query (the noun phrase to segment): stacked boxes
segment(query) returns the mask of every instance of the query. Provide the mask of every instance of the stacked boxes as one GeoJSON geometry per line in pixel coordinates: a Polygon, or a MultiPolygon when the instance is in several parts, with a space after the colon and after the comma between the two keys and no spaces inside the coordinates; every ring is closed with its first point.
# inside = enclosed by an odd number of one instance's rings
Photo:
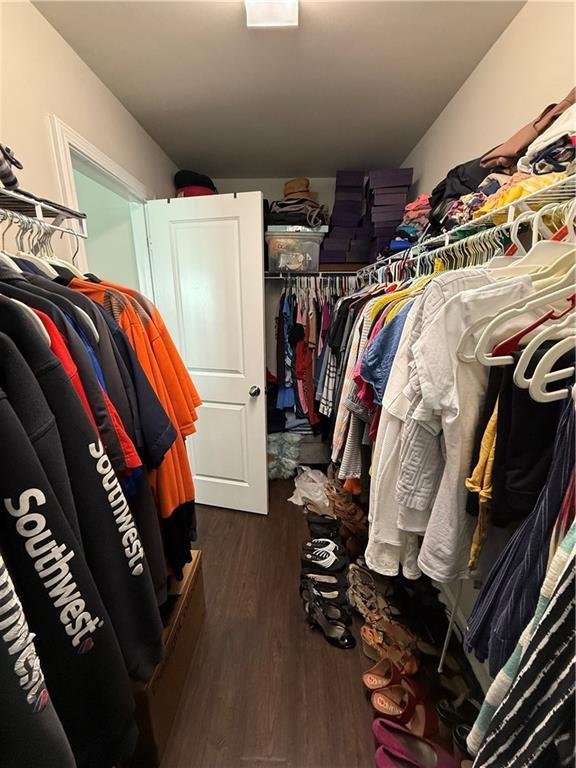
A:
{"type": "Polygon", "coordinates": [[[414,170],[410,168],[401,168],[399,169],[384,169],[370,171],[368,175],[367,206],[371,221],[374,227],[373,258],[388,247],[395,234],[395,230],[402,219],[414,170]]]}
{"type": "Polygon", "coordinates": [[[351,262],[366,263],[368,259],[372,234],[371,222],[365,219],[366,204],[365,171],[337,171],[336,178],[335,201],[331,217],[331,228],[329,234],[324,240],[320,256],[320,263],[338,263],[351,262]]]}
{"type": "Polygon", "coordinates": [[[412,179],[412,169],[370,170],[366,183],[364,171],[337,171],[336,179],[335,202],[331,217],[331,227],[328,235],[324,240],[320,253],[320,263],[341,263],[348,262],[363,264],[375,261],[378,253],[387,248],[398,224],[402,219],[408,192],[412,179]]]}

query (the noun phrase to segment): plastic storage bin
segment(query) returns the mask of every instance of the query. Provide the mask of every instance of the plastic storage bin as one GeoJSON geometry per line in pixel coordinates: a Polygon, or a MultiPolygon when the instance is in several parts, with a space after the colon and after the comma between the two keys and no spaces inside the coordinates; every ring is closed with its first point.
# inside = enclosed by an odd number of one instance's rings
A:
{"type": "Polygon", "coordinates": [[[274,233],[267,232],[265,236],[268,247],[269,272],[317,272],[319,268],[319,258],[320,246],[324,237],[323,233],[308,232],[274,233]]]}

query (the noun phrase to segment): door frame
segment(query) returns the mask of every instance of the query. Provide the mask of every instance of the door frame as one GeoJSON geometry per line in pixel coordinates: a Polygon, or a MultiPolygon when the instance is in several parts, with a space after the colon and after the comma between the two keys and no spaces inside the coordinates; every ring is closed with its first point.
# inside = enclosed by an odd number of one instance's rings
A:
{"type": "MultiPolygon", "coordinates": [[[[80,155],[83,159],[123,188],[140,203],[144,204],[151,198],[145,185],[115,161],[54,114],[49,114],[49,120],[52,145],[60,191],[60,198],[66,206],[78,210],[79,206],[73,170],[72,153],[80,155]]],[[[144,259],[141,252],[143,244],[136,248],[138,273],[142,292],[152,297],[152,286],[149,254],[144,259]]],[[[78,239],[78,252],[75,259],[78,268],[83,272],[88,271],[88,262],[84,240],[78,239]]],[[[76,243],[70,243],[69,261],[76,248],[76,243]]],[[[135,232],[135,242],[140,240],[135,232]]],[[[146,247],[148,239],[146,232],[146,247]]]]}

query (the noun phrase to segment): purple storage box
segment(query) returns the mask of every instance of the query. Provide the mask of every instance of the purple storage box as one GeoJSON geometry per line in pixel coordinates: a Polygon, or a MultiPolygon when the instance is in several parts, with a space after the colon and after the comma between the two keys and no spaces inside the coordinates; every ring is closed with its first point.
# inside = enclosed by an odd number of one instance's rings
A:
{"type": "Polygon", "coordinates": [[[340,170],[336,172],[336,183],[337,187],[363,187],[364,183],[365,173],[364,171],[350,171],[340,170]]]}
{"type": "Polygon", "coordinates": [[[369,253],[371,249],[371,241],[351,241],[350,246],[348,250],[349,253],[353,253],[359,256],[363,256],[369,253]]]}
{"type": "Polygon", "coordinates": [[[360,226],[356,227],[354,232],[354,236],[358,239],[368,238],[372,236],[373,230],[373,224],[370,219],[366,219],[360,226]]]}
{"type": "Polygon", "coordinates": [[[373,187],[370,188],[372,194],[384,194],[388,195],[395,194],[403,194],[407,195],[410,189],[410,185],[403,185],[399,186],[395,186],[373,187]]]}
{"type": "Polygon", "coordinates": [[[390,193],[379,191],[374,196],[374,206],[397,205],[405,206],[407,199],[407,193],[390,193]]]}
{"type": "Polygon", "coordinates": [[[360,216],[355,213],[346,211],[338,211],[332,213],[331,217],[331,221],[333,225],[340,226],[345,226],[356,227],[360,218],[360,216]]]}
{"type": "Polygon", "coordinates": [[[361,200],[359,201],[343,201],[337,202],[334,206],[332,213],[332,218],[335,214],[339,214],[341,212],[346,212],[355,213],[359,219],[362,215],[363,209],[363,201],[361,200]]]}
{"type": "Polygon", "coordinates": [[[348,249],[351,238],[343,239],[339,239],[335,240],[330,237],[329,238],[325,238],[322,244],[323,248],[327,251],[345,251],[348,249]]]}
{"type": "Polygon", "coordinates": [[[341,187],[343,188],[336,188],[335,195],[335,199],[336,203],[343,201],[362,201],[364,197],[364,193],[363,189],[351,188],[341,187]]]}
{"type": "Polygon", "coordinates": [[[376,224],[383,222],[400,222],[403,218],[403,209],[399,209],[395,207],[384,207],[372,208],[371,215],[372,221],[376,224]]]}
{"type": "Polygon", "coordinates": [[[334,226],[329,233],[326,239],[337,240],[348,240],[352,239],[357,231],[356,227],[350,227],[334,226]]]}
{"type": "Polygon", "coordinates": [[[409,186],[412,184],[413,172],[413,168],[399,168],[395,169],[380,169],[369,171],[369,184],[372,189],[381,187],[409,186]]]}

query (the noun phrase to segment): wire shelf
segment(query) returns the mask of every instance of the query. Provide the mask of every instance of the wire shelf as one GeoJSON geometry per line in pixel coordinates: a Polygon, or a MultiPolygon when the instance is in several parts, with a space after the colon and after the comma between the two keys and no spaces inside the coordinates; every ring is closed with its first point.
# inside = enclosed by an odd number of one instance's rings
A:
{"type": "Polygon", "coordinates": [[[484,230],[496,227],[508,227],[522,213],[529,211],[535,212],[546,205],[568,202],[576,198],[576,174],[573,174],[542,189],[524,196],[510,203],[473,220],[457,226],[447,232],[437,236],[426,238],[416,243],[409,249],[397,252],[379,259],[374,263],[358,271],[359,274],[366,274],[374,269],[378,269],[393,261],[404,258],[411,253],[424,254],[438,248],[462,241],[484,230]]]}
{"type": "Polygon", "coordinates": [[[511,223],[520,213],[531,210],[536,211],[548,204],[568,201],[576,197],[576,175],[571,175],[548,186],[524,196],[477,218],[459,225],[447,232],[440,235],[425,239],[417,245],[425,248],[430,246],[447,245],[453,240],[458,240],[487,227],[494,226],[507,222],[511,223]]]}

